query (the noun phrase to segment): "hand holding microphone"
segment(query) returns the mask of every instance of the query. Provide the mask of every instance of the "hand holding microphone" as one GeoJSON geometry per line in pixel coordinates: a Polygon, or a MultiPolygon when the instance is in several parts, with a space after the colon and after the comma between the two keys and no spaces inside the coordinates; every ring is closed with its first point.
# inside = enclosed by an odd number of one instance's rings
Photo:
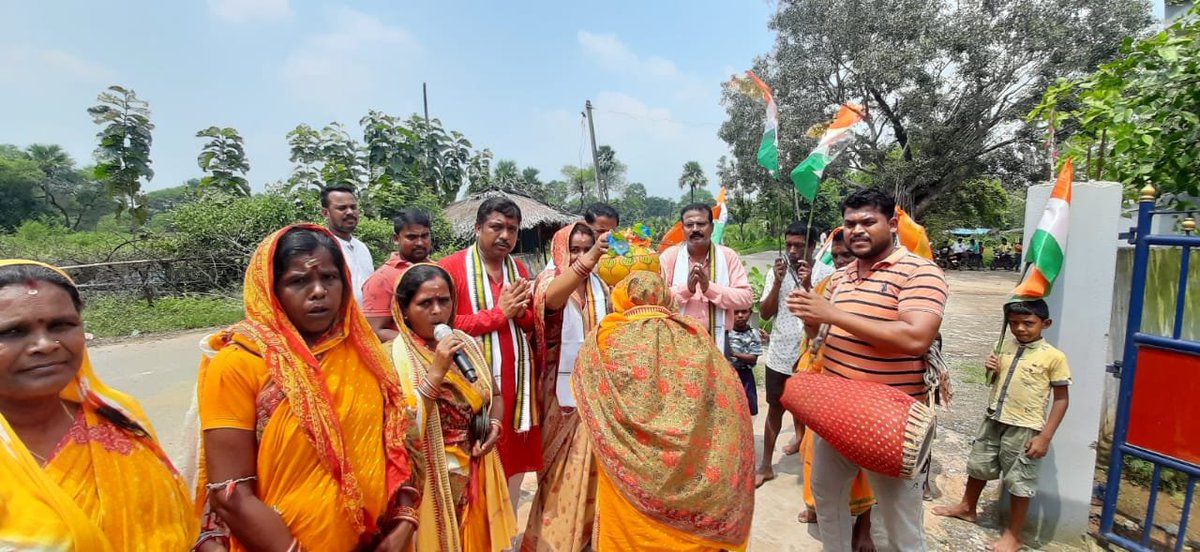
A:
{"type": "Polygon", "coordinates": [[[437,356],[435,363],[444,375],[451,358],[468,382],[474,383],[478,378],[476,370],[466,353],[462,350],[465,346],[465,342],[455,335],[452,329],[447,324],[439,324],[434,327],[434,337],[438,344],[436,352],[437,356]]]}

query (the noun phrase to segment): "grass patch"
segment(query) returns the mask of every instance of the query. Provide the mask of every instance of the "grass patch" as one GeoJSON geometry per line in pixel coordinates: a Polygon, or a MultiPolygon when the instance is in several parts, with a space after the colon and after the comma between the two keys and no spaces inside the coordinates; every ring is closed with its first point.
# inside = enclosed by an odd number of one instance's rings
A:
{"type": "MultiPolygon", "coordinates": [[[[1154,464],[1143,459],[1125,455],[1123,459],[1124,463],[1123,478],[1141,487],[1151,488],[1153,481],[1154,464]]],[[[1176,495],[1186,490],[1188,478],[1186,474],[1172,469],[1164,467],[1160,473],[1160,489],[1176,495]]]]}
{"type": "Polygon", "coordinates": [[[975,384],[987,384],[986,370],[983,366],[974,364],[966,364],[961,367],[963,374],[963,379],[964,383],[975,384]]]}
{"type": "Polygon", "coordinates": [[[735,249],[739,256],[743,256],[762,252],[775,251],[778,249],[778,244],[773,241],[770,243],[763,243],[741,247],[735,249]]]}
{"type": "Polygon", "coordinates": [[[115,337],[132,335],[136,331],[140,333],[156,333],[228,325],[243,318],[243,306],[240,298],[203,295],[194,295],[159,298],[151,306],[142,298],[124,295],[106,295],[89,296],[83,314],[86,329],[98,337],[115,337]]]}

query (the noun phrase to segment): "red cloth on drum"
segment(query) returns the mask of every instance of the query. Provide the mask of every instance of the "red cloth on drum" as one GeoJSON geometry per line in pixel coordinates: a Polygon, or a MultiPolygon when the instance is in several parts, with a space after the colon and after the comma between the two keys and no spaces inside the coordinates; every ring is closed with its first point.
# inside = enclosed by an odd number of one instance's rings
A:
{"type": "Polygon", "coordinates": [[[839,452],[864,469],[894,477],[906,477],[904,462],[906,440],[915,441],[910,446],[919,450],[925,437],[921,435],[915,440],[909,425],[910,419],[932,420],[932,410],[909,395],[886,385],[820,373],[803,372],[793,375],[786,384],[781,402],[796,418],[819,435],[839,452]]]}

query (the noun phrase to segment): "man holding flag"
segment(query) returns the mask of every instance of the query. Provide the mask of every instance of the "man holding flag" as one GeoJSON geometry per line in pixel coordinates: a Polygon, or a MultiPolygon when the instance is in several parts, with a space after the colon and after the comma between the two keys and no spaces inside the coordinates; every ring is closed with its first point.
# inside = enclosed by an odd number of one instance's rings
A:
{"type": "Polygon", "coordinates": [[[753,302],[753,294],[745,268],[737,253],[713,240],[714,222],[711,207],[700,203],[686,205],[680,212],[685,241],[662,252],[660,256],[660,268],[663,279],[668,282],[682,312],[698,320],[706,327],[720,350],[725,351],[725,332],[728,324],[733,324],[733,310],[749,309],[753,302]]]}

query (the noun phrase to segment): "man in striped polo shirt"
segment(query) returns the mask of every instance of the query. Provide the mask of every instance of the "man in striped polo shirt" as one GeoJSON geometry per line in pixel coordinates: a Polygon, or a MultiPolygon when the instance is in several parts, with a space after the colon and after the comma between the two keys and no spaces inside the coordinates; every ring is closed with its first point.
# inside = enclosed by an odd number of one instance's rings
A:
{"type": "MultiPolygon", "coordinates": [[[[822,325],[829,325],[824,347],[824,369],[829,374],[888,385],[923,401],[929,392],[924,381],[925,357],[939,330],[948,293],[943,273],[932,261],[919,257],[896,243],[897,222],[894,198],[879,189],[867,188],[854,192],[842,201],[844,240],[856,260],[834,274],[824,297],[799,288],[788,295],[788,309],[805,322],[806,333],[814,337],[822,325]]],[[[866,471],[891,545],[900,550],[924,550],[922,487],[924,473],[909,481],[866,471]]],[[[818,436],[814,441],[812,490],[817,504],[847,505],[851,482],[860,468],[818,436]]],[[[853,519],[845,507],[817,508],[817,519],[825,551],[850,551],[853,519]]]]}

